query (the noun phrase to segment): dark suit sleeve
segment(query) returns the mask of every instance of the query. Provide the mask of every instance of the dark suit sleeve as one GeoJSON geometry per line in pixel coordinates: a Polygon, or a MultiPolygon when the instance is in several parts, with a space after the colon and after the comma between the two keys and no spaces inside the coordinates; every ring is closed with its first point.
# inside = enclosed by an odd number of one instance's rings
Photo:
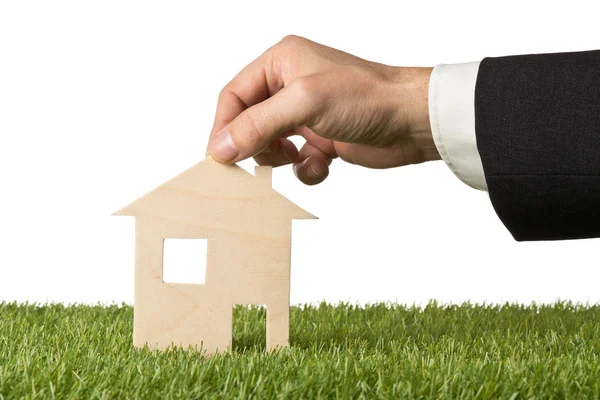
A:
{"type": "Polygon", "coordinates": [[[491,201],[498,215],[516,240],[556,240],[600,237],[600,51],[517,56],[484,59],[480,64],[475,91],[475,123],[477,143],[482,162],[491,201]]]}

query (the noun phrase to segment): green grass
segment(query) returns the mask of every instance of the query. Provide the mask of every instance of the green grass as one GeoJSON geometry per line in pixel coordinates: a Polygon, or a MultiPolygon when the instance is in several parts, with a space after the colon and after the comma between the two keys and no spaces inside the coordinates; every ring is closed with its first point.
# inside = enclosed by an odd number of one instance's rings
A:
{"type": "Polygon", "coordinates": [[[566,303],[544,306],[505,305],[501,306],[454,305],[444,306],[433,303],[421,308],[382,304],[360,307],[348,305],[305,307],[292,307],[290,348],[270,354],[264,352],[264,309],[240,307],[235,309],[234,348],[231,353],[203,358],[198,353],[176,350],[161,353],[134,349],[132,345],[132,308],[128,306],[46,306],[0,303],[0,398],[111,398],[260,398],[482,398],[600,398],[600,306],[583,306],[566,303]]]}

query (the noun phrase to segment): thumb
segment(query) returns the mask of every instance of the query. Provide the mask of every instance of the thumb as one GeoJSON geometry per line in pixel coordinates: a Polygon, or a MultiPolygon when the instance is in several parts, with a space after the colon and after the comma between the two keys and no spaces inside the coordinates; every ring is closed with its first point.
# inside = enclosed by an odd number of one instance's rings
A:
{"type": "Polygon", "coordinates": [[[253,156],[268,146],[271,141],[284,132],[309,123],[313,121],[319,108],[319,102],[313,82],[310,78],[301,78],[293,82],[271,97],[266,100],[247,109],[241,113],[220,131],[215,134],[208,147],[208,154],[220,163],[234,163],[253,156]]]}

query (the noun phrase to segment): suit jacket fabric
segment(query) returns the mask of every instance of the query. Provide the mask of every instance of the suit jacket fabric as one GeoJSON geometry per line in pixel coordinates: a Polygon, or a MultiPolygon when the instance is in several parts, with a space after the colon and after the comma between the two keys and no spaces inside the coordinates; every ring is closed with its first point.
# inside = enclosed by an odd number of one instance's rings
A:
{"type": "Polygon", "coordinates": [[[520,241],[592,238],[600,237],[600,50],[586,52],[515,56],[483,59],[480,65],[475,88],[475,133],[491,201],[498,215],[515,239],[520,241]]]}

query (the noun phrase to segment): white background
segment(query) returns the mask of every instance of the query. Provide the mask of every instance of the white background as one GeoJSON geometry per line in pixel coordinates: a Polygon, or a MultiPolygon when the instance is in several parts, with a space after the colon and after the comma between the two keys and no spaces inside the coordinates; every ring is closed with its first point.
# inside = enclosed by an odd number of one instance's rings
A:
{"type": "MultiPolygon", "coordinates": [[[[242,67],[288,33],[294,33],[366,58],[389,64],[431,66],[435,64],[474,61],[487,56],[600,48],[595,2],[516,2],[413,1],[303,2],[151,1],[4,1],[0,5],[0,301],[61,302],[133,302],[134,219],[110,214],[203,158],[218,92],[242,67]]],[[[473,190],[456,179],[443,162],[375,172],[337,161],[333,164],[328,181],[314,188],[297,182],[289,166],[275,171],[274,188],[321,219],[294,222],[292,273],[292,303],[327,301],[424,303],[433,298],[446,302],[553,301],[558,298],[594,302],[600,301],[598,240],[540,243],[516,243],[497,218],[485,193],[473,190]]],[[[251,169],[254,162],[246,161],[241,166],[251,169]]]]}

